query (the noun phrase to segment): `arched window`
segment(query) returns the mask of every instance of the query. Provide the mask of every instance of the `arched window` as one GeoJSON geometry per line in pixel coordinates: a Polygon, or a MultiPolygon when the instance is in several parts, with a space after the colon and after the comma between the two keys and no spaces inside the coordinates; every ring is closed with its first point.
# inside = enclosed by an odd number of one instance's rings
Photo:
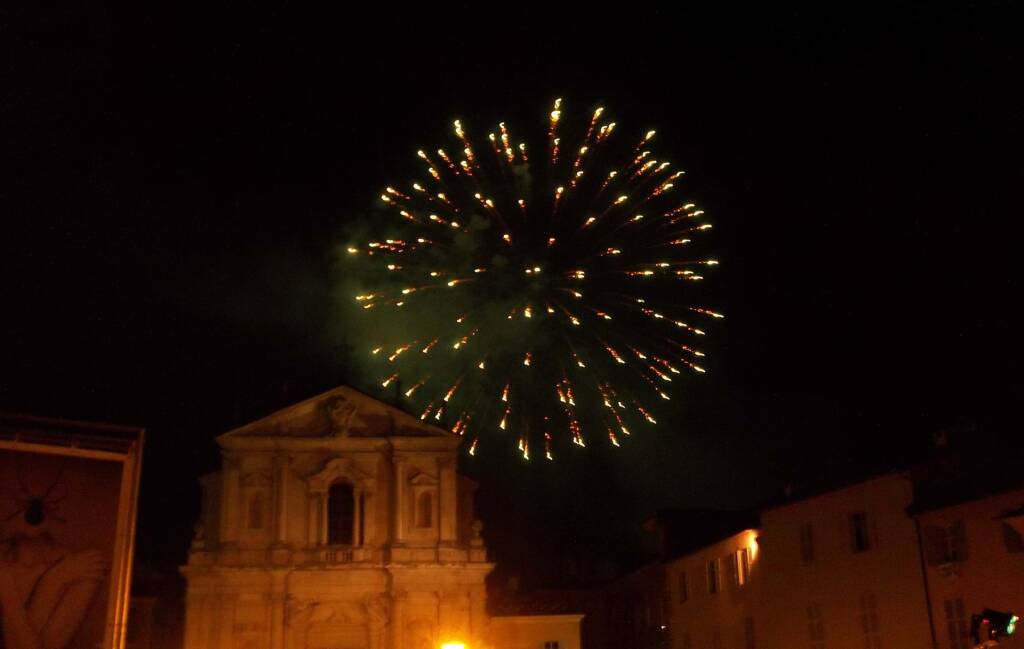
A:
{"type": "Polygon", "coordinates": [[[248,507],[247,528],[254,530],[262,529],[264,526],[264,503],[262,494],[257,493],[251,495],[248,502],[248,507]]]}
{"type": "Polygon", "coordinates": [[[339,482],[330,486],[328,493],[328,519],[327,540],[328,544],[345,545],[352,545],[354,541],[354,497],[352,485],[339,482]]]}
{"type": "Polygon", "coordinates": [[[416,520],[416,526],[420,528],[428,528],[432,527],[433,499],[431,492],[422,492],[417,499],[416,520]]]}

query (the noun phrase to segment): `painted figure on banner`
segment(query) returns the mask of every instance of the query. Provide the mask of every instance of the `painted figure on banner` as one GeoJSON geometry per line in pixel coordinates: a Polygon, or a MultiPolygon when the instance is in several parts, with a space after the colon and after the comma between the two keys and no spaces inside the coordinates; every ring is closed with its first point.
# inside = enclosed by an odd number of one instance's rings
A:
{"type": "MultiPolygon", "coordinates": [[[[98,628],[83,629],[91,608],[97,604],[98,593],[107,580],[110,562],[109,553],[88,544],[96,536],[91,533],[78,534],[77,521],[69,521],[69,511],[78,519],[89,512],[74,512],[81,498],[73,498],[69,508],[69,487],[65,478],[66,459],[32,457],[18,453],[24,457],[12,458],[8,455],[0,471],[7,474],[0,484],[0,630],[0,646],[4,649],[71,649],[96,643],[98,628]]],[[[81,484],[80,478],[76,483],[76,490],[81,484]]]]}

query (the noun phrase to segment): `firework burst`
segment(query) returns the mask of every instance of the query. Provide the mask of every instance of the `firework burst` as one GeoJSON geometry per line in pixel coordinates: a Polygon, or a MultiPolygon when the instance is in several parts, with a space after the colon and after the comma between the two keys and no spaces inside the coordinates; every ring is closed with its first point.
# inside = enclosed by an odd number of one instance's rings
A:
{"type": "Polygon", "coordinates": [[[702,373],[700,343],[706,322],[723,316],[697,300],[703,274],[718,262],[701,253],[700,239],[711,226],[698,206],[680,189],[685,173],[652,153],[653,130],[628,143],[616,143],[620,131],[599,107],[573,131],[563,123],[561,100],[556,100],[547,118],[545,137],[537,142],[517,139],[504,121],[476,141],[460,120],[453,121],[453,141],[445,148],[417,151],[423,174],[406,184],[386,187],[379,197],[396,217],[377,227],[380,239],[349,243],[346,256],[366,262],[353,269],[367,287],[354,297],[376,338],[365,352],[378,366],[381,387],[399,390],[427,419],[467,438],[467,451],[474,454],[481,439],[506,438],[523,456],[553,458],[560,439],[582,446],[600,440],[618,447],[636,428],[655,425],[657,404],[672,398],[686,373],[702,373]]]}

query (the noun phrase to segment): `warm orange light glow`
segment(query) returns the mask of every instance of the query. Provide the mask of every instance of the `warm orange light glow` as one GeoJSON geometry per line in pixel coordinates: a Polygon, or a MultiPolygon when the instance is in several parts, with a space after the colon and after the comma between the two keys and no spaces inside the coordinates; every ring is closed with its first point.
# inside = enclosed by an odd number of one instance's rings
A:
{"type": "Polygon", "coordinates": [[[758,534],[756,530],[748,530],[746,534],[747,536],[746,542],[751,562],[754,562],[757,558],[759,548],[758,543],[758,534]]]}
{"type": "Polygon", "coordinates": [[[464,643],[458,642],[446,642],[441,644],[440,649],[467,649],[467,647],[464,643]]]}

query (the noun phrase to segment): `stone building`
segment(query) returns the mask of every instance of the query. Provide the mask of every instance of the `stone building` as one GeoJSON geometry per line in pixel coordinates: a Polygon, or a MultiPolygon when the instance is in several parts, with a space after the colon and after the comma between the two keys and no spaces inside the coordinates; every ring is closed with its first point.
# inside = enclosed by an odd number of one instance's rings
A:
{"type": "MultiPolygon", "coordinates": [[[[613,625],[601,634],[584,634],[586,649],[624,646],[645,649],[784,649],[876,649],[894,647],[917,649],[969,649],[975,645],[969,635],[971,616],[987,608],[1019,614],[1024,610],[1024,493],[1019,462],[1013,461],[1003,479],[990,466],[985,474],[956,461],[954,470],[937,471],[933,464],[889,473],[760,509],[756,521],[737,517],[731,529],[697,517],[687,523],[694,532],[715,532],[697,546],[676,542],[663,559],[604,587],[596,603],[606,605],[607,614],[595,615],[598,607],[583,607],[589,619],[609,619],[613,625]]],[[[1024,635],[1001,639],[1004,649],[1024,648],[1024,635]]],[[[677,526],[675,535],[688,530],[677,526]]]]}
{"type": "MultiPolygon", "coordinates": [[[[921,532],[922,550],[926,573],[925,586],[935,646],[952,649],[967,649],[973,645],[968,633],[973,615],[987,608],[1024,615],[1024,488],[1016,488],[981,497],[934,500],[920,503],[911,510],[921,532]]],[[[1024,637],[1018,632],[1014,637],[1001,640],[1000,645],[1008,649],[1024,647],[1024,637]]]]}
{"type": "Polygon", "coordinates": [[[460,438],[347,387],[340,387],[219,436],[223,459],[222,470],[202,478],[203,509],[187,565],[181,569],[187,580],[185,647],[195,649],[427,649],[455,639],[475,648],[488,646],[484,579],[491,570],[473,513],[474,483],[456,473],[456,454],[460,438]]]}

